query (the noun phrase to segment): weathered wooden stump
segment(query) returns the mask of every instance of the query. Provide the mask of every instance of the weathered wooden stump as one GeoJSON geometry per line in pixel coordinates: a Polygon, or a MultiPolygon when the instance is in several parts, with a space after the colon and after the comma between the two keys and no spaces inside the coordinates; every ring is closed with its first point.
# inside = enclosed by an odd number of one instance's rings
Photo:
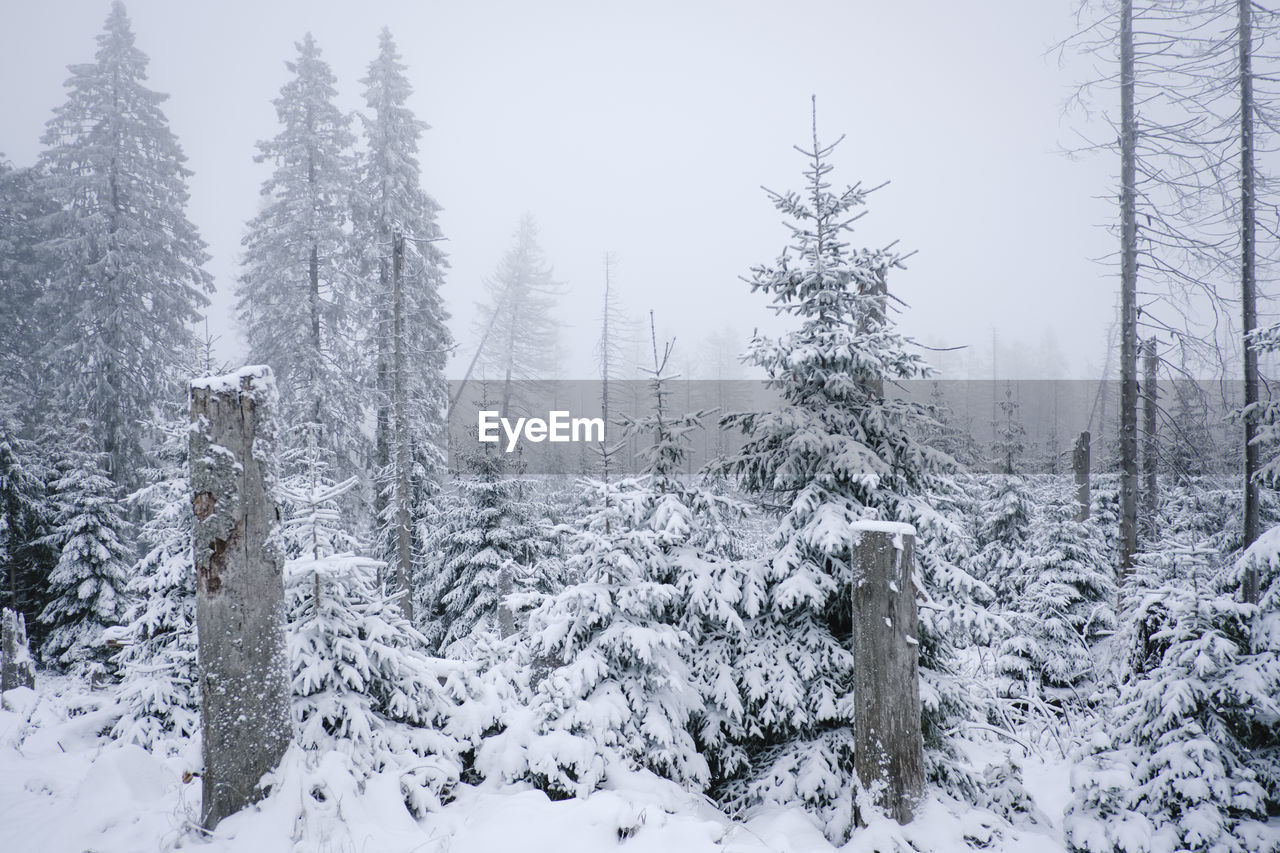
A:
{"type": "Polygon", "coordinates": [[[1083,522],[1088,520],[1090,513],[1091,492],[1090,477],[1090,451],[1091,434],[1087,431],[1082,431],[1078,437],[1073,450],[1072,463],[1075,482],[1077,489],[1077,521],[1083,522]]]}
{"type": "Polygon", "coordinates": [[[285,640],[286,605],[283,588],[278,509],[272,493],[275,479],[274,416],[276,392],[271,369],[257,365],[220,377],[192,381],[190,450],[192,505],[195,517],[193,549],[197,580],[197,621],[203,732],[203,824],[207,829],[259,798],[261,777],[276,767],[291,739],[289,670],[285,640]]]}
{"type": "Polygon", "coordinates": [[[34,688],[35,676],[34,662],[29,651],[25,622],[25,618],[22,614],[5,607],[0,615],[0,693],[20,687],[34,688]]]}
{"type": "Polygon", "coordinates": [[[853,590],[854,715],[855,769],[862,788],[873,796],[875,804],[900,823],[909,823],[925,789],[918,672],[917,610],[912,576],[914,527],[890,522],[858,522],[854,526],[858,539],[853,590]]]}

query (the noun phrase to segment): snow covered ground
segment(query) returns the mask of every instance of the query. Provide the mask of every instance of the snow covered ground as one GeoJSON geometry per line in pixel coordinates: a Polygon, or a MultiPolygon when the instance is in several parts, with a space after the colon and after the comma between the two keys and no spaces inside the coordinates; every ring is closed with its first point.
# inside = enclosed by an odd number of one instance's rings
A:
{"type": "MultiPolygon", "coordinates": [[[[5,694],[0,724],[0,848],[9,853],[131,853],[179,848],[215,851],[343,851],[485,853],[573,853],[619,849],[641,853],[783,851],[805,853],[833,850],[812,818],[798,810],[770,810],[740,824],[729,819],[707,801],[647,772],[626,774],[589,798],[553,801],[540,791],[516,786],[461,786],[455,800],[440,812],[415,821],[403,806],[396,778],[377,775],[359,791],[334,754],[312,765],[295,752],[286,757],[275,792],[262,804],[225,820],[211,836],[198,829],[200,779],[186,774],[200,763],[197,741],[167,759],[107,737],[115,715],[111,691],[91,691],[77,679],[41,674],[36,691],[20,689],[5,694]]],[[[1024,764],[1025,785],[1047,819],[1016,828],[989,812],[975,812],[934,796],[912,825],[876,824],[857,833],[842,851],[955,851],[975,849],[1053,853],[1064,849],[1058,818],[1069,793],[1067,765],[1032,761],[1024,764]]],[[[992,762],[1004,758],[995,752],[983,757],[992,762]]]]}

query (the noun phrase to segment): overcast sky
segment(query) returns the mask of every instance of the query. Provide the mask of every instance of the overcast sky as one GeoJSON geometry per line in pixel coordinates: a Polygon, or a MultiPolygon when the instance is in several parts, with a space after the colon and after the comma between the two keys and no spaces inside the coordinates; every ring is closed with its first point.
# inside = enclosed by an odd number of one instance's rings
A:
{"type": "MultiPolygon", "coordinates": [[[[150,58],[149,85],[171,96],[164,107],[192,168],[190,216],[208,241],[217,288],[209,320],[228,359],[242,354],[231,311],[244,224],[254,213],[267,166],[253,163],[254,143],[278,131],[273,105],[298,39],[310,29],[338,77],[342,108],[361,108],[359,80],[374,55],[381,26],[391,27],[415,88],[411,106],[431,126],[421,150],[425,186],[443,206],[441,223],[451,264],[444,293],[466,358],[475,302],[525,210],[537,217],[549,259],[570,289],[562,301],[573,376],[589,376],[605,250],[614,251],[625,306],[637,315],[656,308],[659,325],[688,348],[719,327],[777,328],[763,300],[738,279],[754,264],[775,258],[788,236],[760,186],[781,190],[800,186],[803,161],[791,145],[809,141],[811,93],[817,96],[821,137],[848,136],[835,157],[837,182],[891,183],[875,195],[857,238],[872,247],[896,239],[917,253],[889,285],[909,306],[900,318],[906,332],[929,344],[973,345],[988,365],[992,334],[1036,348],[1051,331],[1073,375],[1097,375],[1115,302],[1116,281],[1093,260],[1111,250],[1107,222],[1110,161],[1071,161],[1058,152],[1075,137],[1061,106],[1079,68],[1063,67],[1045,51],[1074,28],[1070,0],[951,2],[431,2],[185,2],[132,0],[128,4],[139,46],[150,58]]],[[[42,127],[63,97],[68,64],[91,60],[109,0],[11,3],[0,43],[0,149],[17,166],[35,162],[42,127]]]]}

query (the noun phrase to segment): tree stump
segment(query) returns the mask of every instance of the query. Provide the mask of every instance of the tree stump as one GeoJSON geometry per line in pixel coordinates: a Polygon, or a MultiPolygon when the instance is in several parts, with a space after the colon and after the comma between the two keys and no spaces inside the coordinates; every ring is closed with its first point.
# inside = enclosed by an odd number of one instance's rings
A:
{"type": "Polygon", "coordinates": [[[192,502],[194,515],[193,550],[197,582],[197,622],[203,733],[203,825],[211,830],[220,820],[261,798],[260,779],[276,767],[291,739],[289,674],[285,634],[287,608],[284,596],[278,510],[273,496],[276,389],[270,368],[259,365],[221,376],[192,381],[190,451],[192,502]]]}
{"type": "Polygon", "coordinates": [[[1072,461],[1074,477],[1077,489],[1077,499],[1078,508],[1076,520],[1080,522],[1088,521],[1090,513],[1091,492],[1090,475],[1090,445],[1091,437],[1089,431],[1083,431],[1079,436],[1074,447],[1072,461]]]}
{"type": "Polygon", "coordinates": [[[855,768],[862,789],[873,797],[875,804],[900,823],[910,823],[925,787],[918,673],[918,623],[913,578],[913,546],[915,531],[910,525],[887,522],[859,522],[854,525],[857,541],[853,601],[854,707],[855,768]]]}
{"type": "Polygon", "coordinates": [[[21,687],[34,688],[35,676],[34,662],[29,651],[25,622],[25,618],[22,614],[5,607],[0,615],[0,693],[21,687]]]}

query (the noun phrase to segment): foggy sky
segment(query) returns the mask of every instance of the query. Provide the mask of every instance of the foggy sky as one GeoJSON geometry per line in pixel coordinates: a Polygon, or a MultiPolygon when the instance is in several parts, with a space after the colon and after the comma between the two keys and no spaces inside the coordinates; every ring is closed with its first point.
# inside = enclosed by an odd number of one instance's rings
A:
{"type": "MultiPolygon", "coordinates": [[[[204,2],[130,0],[128,8],[140,48],[150,57],[149,86],[171,96],[163,107],[193,169],[189,214],[208,243],[216,286],[209,322],[229,360],[244,354],[232,317],[241,239],[270,166],[253,163],[254,143],[278,132],[273,103],[302,34],[312,31],[339,80],[341,108],[361,108],[360,85],[383,25],[391,27],[415,90],[410,106],[430,125],[421,152],[424,186],[444,207],[440,220],[450,264],[444,293],[464,364],[471,354],[474,304],[525,210],[535,214],[548,258],[570,291],[562,300],[571,377],[590,376],[606,249],[615,252],[624,307],[638,315],[655,308],[659,328],[688,349],[721,327],[778,329],[765,302],[740,280],[754,264],[773,260],[789,236],[761,188],[800,188],[804,159],[791,148],[810,140],[810,94],[817,95],[819,132],[824,141],[847,134],[835,157],[835,182],[892,183],[874,194],[855,241],[872,247],[896,240],[917,253],[889,285],[909,306],[900,317],[904,331],[932,345],[973,345],[975,370],[989,371],[992,332],[1034,351],[1051,332],[1072,376],[1098,376],[1118,285],[1112,272],[1092,260],[1110,252],[1109,158],[1072,162],[1059,149],[1077,140],[1061,105],[1082,69],[1062,66],[1046,50],[1074,29],[1071,1],[994,0],[976,4],[933,2],[640,3],[204,2]]],[[[64,97],[67,64],[91,61],[109,0],[10,3],[0,38],[0,151],[17,166],[34,163],[44,124],[64,97]]],[[[1027,364],[1004,365],[999,372],[1026,374],[1027,364]]]]}

